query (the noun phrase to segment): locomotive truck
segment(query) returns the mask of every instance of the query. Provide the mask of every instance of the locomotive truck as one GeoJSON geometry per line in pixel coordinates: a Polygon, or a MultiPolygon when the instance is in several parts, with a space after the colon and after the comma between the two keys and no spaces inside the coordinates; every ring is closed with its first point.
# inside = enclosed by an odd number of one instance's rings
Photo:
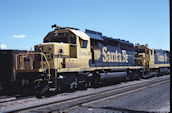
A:
{"type": "Polygon", "coordinates": [[[16,67],[16,72],[17,80],[19,85],[23,89],[29,88],[31,89],[34,87],[39,95],[43,95],[49,92],[59,92],[65,89],[75,89],[80,88],[95,87],[103,81],[110,80],[124,80],[138,79],[144,77],[149,77],[162,74],[168,74],[170,65],[169,62],[169,51],[159,50],[150,49],[147,45],[134,45],[128,41],[123,40],[119,39],[115,39],[111,37],[103,36],[102,33],[90,30],[83,32],[78,29],[69,27],[61,27],[56,25],[52,25],[55,29],[47,34],[44,39],[42,43],[34,46],[34,51],[29,51],[24,55],[19,53],[16,57],[17,62],[16,67]]]}

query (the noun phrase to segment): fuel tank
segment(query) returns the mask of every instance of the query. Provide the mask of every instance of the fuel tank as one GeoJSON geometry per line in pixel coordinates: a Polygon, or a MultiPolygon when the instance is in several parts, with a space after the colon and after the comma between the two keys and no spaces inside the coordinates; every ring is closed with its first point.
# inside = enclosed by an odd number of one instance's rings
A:
{"type": "Polygon", "coordinates": [[[101,82],[112,81],[121,81],[125,80],[126,76],[127,76],[127,72],[110,72],[106,73],[100,73],[100,78],[101,82]]]}

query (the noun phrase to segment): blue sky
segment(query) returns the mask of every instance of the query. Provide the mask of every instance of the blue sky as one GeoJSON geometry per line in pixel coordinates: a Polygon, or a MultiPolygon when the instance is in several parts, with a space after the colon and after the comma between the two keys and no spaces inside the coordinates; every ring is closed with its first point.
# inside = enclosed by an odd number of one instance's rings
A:
{"type": "Polygon", "coordinates": [[[105,35],[110,37],[123,39],[129,41],[134,44],[138,43],[141,44],[148,44],[152,48],[169,50],[170,46],[169,29],[169,0],[26,0],[0,0],[0,44],[5,48],[9,49],[13,49],[28,50],[36,44],[42,43],[43,39],[48,32],[53,30],[51,27],[52,24],[56,24],[64,27],[68,26],[78,28],[82,31],[85,31],[85,29],[89,29],[101,32],[105,35]]]}

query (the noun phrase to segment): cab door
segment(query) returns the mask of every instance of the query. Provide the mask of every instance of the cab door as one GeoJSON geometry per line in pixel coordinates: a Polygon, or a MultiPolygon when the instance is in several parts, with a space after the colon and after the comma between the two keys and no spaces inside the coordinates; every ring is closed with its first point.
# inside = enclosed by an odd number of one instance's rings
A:
{"type": "Polygon", "coordinates": [[[91,62],[91,57],[90,44],[90,40],[85,40],[80,37],[78,37],[79,41],[78,42],[78,48],[76,49],[78,49],[77,53],[78,57],[78,63],[80,67],[88,68],[89,66],[90,60],[91,62]]]}

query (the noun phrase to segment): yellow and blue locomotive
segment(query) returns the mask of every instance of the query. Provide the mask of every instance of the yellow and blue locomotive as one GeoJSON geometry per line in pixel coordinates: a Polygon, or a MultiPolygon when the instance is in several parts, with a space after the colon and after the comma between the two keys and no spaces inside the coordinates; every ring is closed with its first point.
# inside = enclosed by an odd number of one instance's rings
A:
{"type": "Polygon", "coordinates": [[[169,74],[170,70],[170,53],[171,52],[160,49],[159,50],[157,49],[151,49],[146,45],[136,45],[135,48],[135,53],[136,51],[135,58],[137,59],[136,61],[136,65],[140,65],[144,66],[144,73],[146,73],[142,76],[145,77],[146,77],[158,75],[169,74]]]}
{"type": "Polygon", "coordinates": [[[19,83],[22,83],[23,87],[33,87],[33,84],[36,84],[37,89],[36,89],[39,94],[43,94],[47,92],[52,91],[58,92],[62,90],[67,88],[71,89],[93,87],[97,86],[102,80],[123,80],[123,79],[127,80],[139,78],[146,76],[150,73],[150,75],[155,75],[159,73],[169,73],[169,52],[167,51],[154,50],[147,47],[143,45],[134,45],[128,41],[118,39],[114,39],[110,37],[104,36],[99,32],[88,30],[82,32],[75,28],[66,27],[62,27],[54,25],[51,27],[55,27],[55,30],[48,33],[44,39],[43,43],[35,45],[34,51],[28,51],[26,55],[22,55],[18,54],[16,59],[19,63],[15,65],[19,83]]]}

